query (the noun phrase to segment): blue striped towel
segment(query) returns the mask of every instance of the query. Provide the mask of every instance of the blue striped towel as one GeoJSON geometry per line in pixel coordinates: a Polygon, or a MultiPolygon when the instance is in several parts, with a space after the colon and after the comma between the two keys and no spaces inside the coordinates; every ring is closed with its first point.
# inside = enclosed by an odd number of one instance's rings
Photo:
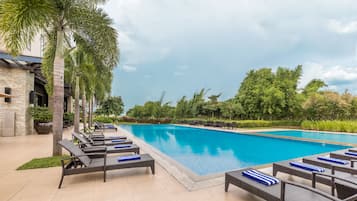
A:
{"type": "Polygon", "coordinates": [[[335,158],[327,157],[320,156],[316,158],[319,160],[321,160],[334,163],[345,165],[349,163],[348,161],[335,158]]]}
{"type": "Polygon", "coordinates": [[[346,155],[357,156],[357,152],[345,152],[346,155]]]}
{"type": "Polygon", "coordinates": [[[122,139],[118,139],[116,140],[112,140],[112,142],[124,142],[126,140],[122,139]]]}
{"type": "Polygon", "coordinates": [[[251,179],[255,181],[263,184],[269,186],[279,183],[279,180],[276,178],[262,173],[257,171],[258,170],[251,169],[250,170],[246,170],[242,172],[242,175],[251,179]]]}
{"type": "Polygon", "coordinates": [[[118,160],[119,162],[133,160],[138,160],[142,157],[139,155],[129,155],[127,156],[122,156],[118,158],[118,160]]]}
{"type": "Polygon", "coordinates": [[[117,145],[113,147],[118,149],[122,148],[127,148],[132,146],[129,144],[124,144],[122,145],[117,145]]]}
{"type": "Polygon", "coordinates": [[[325,171],[325,169],[321,167],[308,164],[299,162],[290,162],[290,165],[296,167],[310,171],[323,172],[325,171]]]}
{"type": "Polygon", "coordinates": [[[106,129],[107,128],[117,128],[113,125],[104,125],[106,129]]]}

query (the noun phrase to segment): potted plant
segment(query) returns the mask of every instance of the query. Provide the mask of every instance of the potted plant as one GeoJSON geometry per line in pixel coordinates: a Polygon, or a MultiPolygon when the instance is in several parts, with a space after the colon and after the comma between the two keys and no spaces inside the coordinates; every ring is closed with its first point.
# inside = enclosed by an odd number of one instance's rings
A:
{"type": "Polygon", "coordinates": [[[66,112],[64,113],[63,122],[63,127],[66,128],[72,126],[73,124],[74,117],[74,113],[66,112]]]}
{"type": "Polygon", "coordinates": [[[52,114],[47,107],[32,107],[30,110],[32,116],[34,120],[34,127],[38,134],[49,134],[52,130],[52,114]]]}

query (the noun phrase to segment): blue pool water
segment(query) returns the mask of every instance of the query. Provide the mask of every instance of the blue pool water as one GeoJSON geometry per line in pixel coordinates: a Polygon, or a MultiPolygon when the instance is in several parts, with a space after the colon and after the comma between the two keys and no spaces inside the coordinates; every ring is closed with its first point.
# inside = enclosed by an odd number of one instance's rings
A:
{"type": "Polygon", "coordinates": [[[154,147],[194,172],[199,175],[206,175],[214,173],[220,173],[236,169],[275,162],[299,157],[342,149],[348,147],[335,145],[316,143],[298,141],[255,136],[203,129],[185,127],[170,125],[125,125],[120,126],[154,147]]]}
{"type": "Polygon", "coordinates": [[[292,130],[287,130],[289,131],[273,131],[263,132],[259,132],[257,133],[266,134],[294,137],[300,138],[304,138],[320,140],[335,142],[348,143],[357,144],[357,135],[341,134],[336,134],[325,132],[316,132],[292,130]]]}

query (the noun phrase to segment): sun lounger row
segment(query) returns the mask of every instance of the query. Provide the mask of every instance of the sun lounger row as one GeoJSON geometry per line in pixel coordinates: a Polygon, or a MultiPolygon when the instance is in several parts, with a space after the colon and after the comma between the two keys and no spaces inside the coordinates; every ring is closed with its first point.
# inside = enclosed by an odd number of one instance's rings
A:
{"type": "Polygon", "coordinates": [[[70,158],[61,160],[62,168],[62,174],[58,188],[61,188],[63,182],[64,176],[93,172],[103,172],[104,183],[106,180],[106,172],[109,170],[114,170],[127,168],[148,167],[151,169],[152,174],[155,174],[155,163],[153,158],[148,154],[140,154],[139,147],[124,137],[105,137],[101,139],[94,139],[83,133],[72,133],[73,141],[78,142],[75,144],[69,140],[65,139],[57,143],[69,152],[71,156],[70,158]],[[119,153],[128,153],[130,152],[135,153],[130,155],[112,155],[119,153]]]}
{"type": "Polygon", "coordinates": [[[229,184],[233,184],[254,194],[266,200],[302,200],[306,201],[329,200],[344,200],[352,201],[357,200],[357,170],[354,166],[355,161],[357,158],[357,149],[348,149],[330,153],[330,156],[316,156],[306,157],[302,159],[302,162],[292,160],[273,163],[273,177],[252,169],[247,169],[229,172],[225,176],[225,191],[228,191],[229,184]],[[312,187],[308,186],[280,180],[275,177],[280,172],[295,176],[312,181],[312,187]],[[321,183],[330,186],[331,190],[330,195],[324,192],[315,188],[317,183],[321,183]],[[276,178],[279,181],[274,182],[276,178]],[[333,196],[337,193],[337,197],[333,196]]]}

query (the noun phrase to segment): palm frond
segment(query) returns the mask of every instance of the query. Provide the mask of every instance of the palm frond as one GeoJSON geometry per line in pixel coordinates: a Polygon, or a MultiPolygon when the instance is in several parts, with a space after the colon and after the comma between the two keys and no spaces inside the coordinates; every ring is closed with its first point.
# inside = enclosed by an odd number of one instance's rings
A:
{"type": "Polygon", "coordinates": [[[5,45],[9,52],[13,55],[17,55],[30,43],[36,34],[52,20],[55,13],[55,6],[53,1],[47,0],[2,0],[0,4],[0,35],[5,45]]]}
{"type": "Polygon", "coordinates": [[[108,16],[102,9],[98,8],[90,8],[85,6],[79,5],[72,6],[68,17],[67,15],[68,24],[70,28],[76,35],[76,43],[81,43],[86,44],[90,51],[94,52],[98,60],[102,61],[104,65],[110,68],[114,67],[118,64],[119,58],[119,51],[117,38],[118,38],[117,32],[112,26],[112,20],[108,16]]]}
{"type": "Polygon", "coordinates": [[[46,86],[46,90],[49,95],[52,95],[53,91],[53,66],[56,52],[57,44],[57,37],[56,30],[54,27],[49,33],[46,38],[47,43],[46,46],[43,57],[42,62],[41,69],[43,74],[46,78],[47,82],[46,86]]]}

